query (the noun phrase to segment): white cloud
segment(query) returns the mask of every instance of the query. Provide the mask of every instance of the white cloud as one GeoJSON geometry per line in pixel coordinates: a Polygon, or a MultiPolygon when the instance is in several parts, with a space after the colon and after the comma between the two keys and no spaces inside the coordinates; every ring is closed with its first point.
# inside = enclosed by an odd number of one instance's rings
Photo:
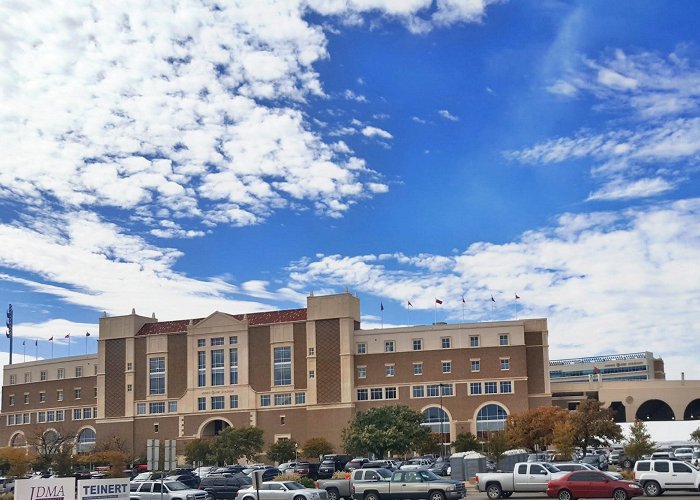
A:
{"type": "Polygon", "coordinates": [[[578,93],[578,88],[572,84],[565,81],[560,80],[547,87],[548,91],[554,94],[562,95],[568,97],[575,97],[578,93]]]}
{"type": "Polygon", "coordinates": [[[519,317],[547,317],[549,322],[550,358],[649,350],[664,357],[670,378],[677,378],[681,369],[692,377],[700,377],[694,353],[700,348],[700,341],[694,333],[700,297],[700,198],[621,212],[604,212],[562,215],[555,227],[526,232],[518,241],[503,244],[475,243],[458,255],[393,255],[325,256],[296,263],[291,272],[292,288],[343,284],[362,293],[381,298],[385,307],[399,307],[410,299],[416,310],[432,311],[435,296],[444,299],[443,310],[448,311],[452,320],[462,320],[461,294],[465,293],[467,318],[477,320],[512,319],[514,292],[521,296],[519,317]],[[491,293],[496,300],[496,316],[491,315],[491,293]]]}
{"type": "Polygon", "coordinates": [[[426,124],[427,122],[427,121],[416,116],[413,116],[411,117],[412,121],[413,121],[420,124],[426,124]]]}
{"type": "Polygon", "coordinates": [[[456,116],[451,114],[448,110],[438,110],[438,114],[442,117],[450,121],[459,121],[459,117],[456,116]]]}
{"type": "Polygon", "coordinates": [[[383,139],[393,139],[392,134],[387,131],[377,127],[371,126],[365,126],[362,130],[362,134],[367,137],[379,137],[383,139]]]}
{"type": "Polygon", "coordinates": [[[346,100],[350,100],[358,102],[364,103],[368,102],[366,97],[364,95],[358,94],[349,89],[347,89],[343,92],[343,96],[346,100]]]}
{"type": "Polygon", "coordinates": [[[630,199],[654,196],[667,192],[675,188],[675,186],[664,179],[660,178],[652,178],[650,179],[641,179],[629,182],[621,181],[614,181],[604,186],[595,192],[590,194],[588,198],[589,201],[598,200],[617,200],[630,199]]]}

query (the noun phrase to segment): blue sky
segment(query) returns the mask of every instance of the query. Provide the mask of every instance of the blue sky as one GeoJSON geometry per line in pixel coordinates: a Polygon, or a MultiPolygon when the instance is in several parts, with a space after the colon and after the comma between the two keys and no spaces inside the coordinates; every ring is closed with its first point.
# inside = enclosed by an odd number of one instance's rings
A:
{"type": "MultiPolygon", "coordinates": [[[[71,353],[83,352],[85,331],[96,333],[98,315],[136,312],[164,320],[203,316],[217,310],[235,313],[304,306],[306,295],[348,290],[361,296],[364,327],[461,321],[513,319],[516,291],[520,316],[549,318],[551,358],[649,350],[665,359],[668,378],[700,377],[695,357],[700,304],[700,202],[697,183],[700,146],[700,47],[697,2],[519,2],[402,0],[209,2],[70,2],[42,0],[0,5],[0,62],[0,221],[0,295],[15,310],[16,360],[24,359],[20,341],[27,339],[27,360],[35,358],[34,340],[39,338],[39,357],[49,357],[51,335],[56,356],[69,353],[65,335],[72,333],[71,353]]],[[[8,341],[2,340],[2,360],[7,360],[8,341]]]]}

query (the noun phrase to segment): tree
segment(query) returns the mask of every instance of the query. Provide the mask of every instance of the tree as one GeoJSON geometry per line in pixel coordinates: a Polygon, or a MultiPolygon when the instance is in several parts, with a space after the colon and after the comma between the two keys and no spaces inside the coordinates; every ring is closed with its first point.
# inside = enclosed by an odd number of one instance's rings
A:
{"type": "Polygon", "coordinates": [[[654,452],[656,445],[655,443],[651,441],[651,436],[647,430],[644,422],[640,420],[636,420],[630,427],[630,436],[625,440],[624,453],[627,457],[637,460],[644,455],[650,454],[654,452]]]}
{"type": "Polygon", "coordinates": [[[264,443],[263,434],[263,430],[256,427],[242,427],[238,428],[226,427],[219,435],[214,445],[215,451],[218,458],[225,463],[237,463],[239,459],[244,457],[251,461],[255,460],[258,454],[262,452],[264,443]]]}
{"type": "Polygon", "coordinates": [[[554,406],[544,406],[542,407],[534,408],[518,414],[510,415],[507,420],[505,430],[506,436],[513,446],[525,448],[532,450],[538,449],[542,450],[546,449],[552,443],[555,426],[567,420],[569,412],[562,408],[554,406]]]}
{"type": "Polygon", "coordinates": [[[312,438],[305,442],[302,448],[302,452],[304,457],[309,458],[317,458],[323,455],[330,454],[334,452],[332,444],[324,438],[318,437],[316,438],[312,438]]]}
{"type": "Polygon", "coordinates": [[[469,432],[461,433],[456,436],[455,441],[451,445],[455,450],[457,452],[462,452],[479,450],[481,446],[479,441],[474,435],[469,432]]]}
{"type": "Polygon", "coordinates": [[[441,454],[444,450],[443,451],[442,434],[429,433],[425,435],[423,442],[417,443],[416,450],[420,455],[437,454],[441,454]]]}
{"type": "Polygon", "coordinates": [[[199,464],[213,461],[215,453],[213,449],[214,445],[211,439],[203,439],[195,439],[186,444],[185,451],[185,456],[187,461],[192,464],[199,464]]]}
{"type": "Polygon", "coordinates": [[[700,443],[700,426],[699,428],[692,432],[690,436],[692,440],[698,443],[700,443]]]}
{"type": "Polygon", "coordinates": [[[498,470],[499,467],[499,461],[504,456],[505,452],[511,448],[509,441],[504,431],[494,431],[488,434],[488,440],[486,444],[485,451],[488,457],[494,461],[498,470]]]}
{"type": "Polygon", "coordinates": [[[23,476],[29,472],[33,457],[30,456],[25,448],[5,447],[0,449],[0,461],[3,465],[4,474],[8,476],[17,477],[23,476]]]}
{"type": "Polygon", "coordinates": [[[613,421],[613,410],[602,408],[603,403],[592,399],[586,399],[580,403],[577,409],[570,414],[570,420],[573,427],[574,439],[574,443],[582,449],[585,457],[586,449],[590,446],[600,446],[609,444],[612,441],[619,441],[623,439],[622,431],[619,425],[613,421]]]}
{"type": "Polygon", "coordinates": [[[298,445],[296,441],[289,439],[281,439],[270,446],[266,454],[268,458],[274,462],[281,463],[290,461],[296,457],[298,445]]]}
{"type": "Polygon", "coordinates": [[[406,406],[383,406],[363,411],[358,413],[347,428],[343,429],[342,436],[345,449],[350,453],[361,454],[370,452],[378,458],[383,458],[388,451],[399,454],[405,454],[418,448],[424,441],[430,429],[421,425],[424,419],[423,413],[411,409],[406,406]]]}
{"type": "Polygon", "coordinates": [[[36,451],[36,456],[33,464],[35,469],[43,471],[59,466],[62,470],[67,467],[67,461],[72,466],[72,453],[75,434],[61,430],[63,429],[44,431],[38,426],[31,431],[26,443],[36,451]]]}
{"type": "Polygon", "coordinates": [[[575,451],[575,434],[572,422],[567,418],[566,420],[555,425],[552,437],[552,446],[556,451],[558,459],[569,460],[571,459],[575,451]]]}

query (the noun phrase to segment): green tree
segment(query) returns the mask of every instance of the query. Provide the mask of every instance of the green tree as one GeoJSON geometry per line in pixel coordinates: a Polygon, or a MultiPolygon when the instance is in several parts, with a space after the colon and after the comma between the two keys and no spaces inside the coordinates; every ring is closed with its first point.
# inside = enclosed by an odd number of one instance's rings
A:
{"type": "Polygon", "coordinates": [[[203,439],[194,439],[187,444],[185,448],[185,456],[187,461],[192,464],[200,464],[205,463],[210,460],[214,454],[214,442],[210,439],[203,439]]]}
{"type": "Polygon", "coordinates": [[[444,451],[444,446],[442,446],[441,434],[429,433],[425,435],[423,441],[418,443],[415,449],[420,455],[435,454],[442,454],[444,451]]]}
{"type": "Polygon", "coordinates": [[[479,450],[481,449],[481,445],[477,438],[469,432],[461,433],[456,436],[455,441],[451,445],[455,450],[457,452],[462,452],[479,450]]]}
{"type": "Polygon", "coordinates": [[[636,420],[630,427],[630,435],[625,441],[624,450],[624,454],[628,457],[636,460],[640,458],[644,455],[650,454],[654,452],[656,445],[651,439],[651,436],[647,430],[644,422],[640,420],[636,420]]]}
{"type": "Polygon", "coordinates": [[[496,431],[488,433],[488,440],[485,446],[485,454],[496,463],[496,467],[498,470],[500,460],[511,447],[507,437],[504,431],[496,431]]]}
{"type": "Polygon", "coordinates": [[[290,461],[296,457],[298,445],[296,441],[289,439],[281,439],[271,445],[266,453],[267,457],[274,462],[281,463],[290,461]]]}
{"type": "Polygon", "coordinates": [[[612,441],[619,441],[623,439],[622,431],[619,425],[613,421],[613,410],[602,408],[603,403],[592,399],[586,399],[580,403],[577,409],[569,415],[573,427],[574,443],[582,449],[584,454],[589,446],[598,446],[607,445],[612,441]]]}
{"type": "Polygon", "coordinates": [[[512,446],[526,448],[532,450],[538,449],[543,450],[547,448],[552,443],[555,426],[567,420],[568,416],[568,411],[562,408],[554,406],[545,406],[531,409],[518,414],[514,414],[509,416],[506,423],[505,432],[508,439],[512,446]]]}
{"type": "Polygon", "coordinates": [[[700,426],[699,428],[692,432],[690,436],[692,440],[698,443],[700,443],[700,426]]]}
{"type": "Polygon", "coordinates": [[[226,427],[219,435],[215,442],[214,447],[217,458],[226,463],[237,463],[240,458],[246,458],[251,461],[256,459],[257,455],[262,452],[264,443],[263,434],[263,430],[256,427],[226,427]]]}
{"type": "Polygon", "coordinates": [[[427,427],[421,425],[424,418],[423,413],[411,409],[405,406],[383,406],[359,412],[352,421],[348,427],[343,430],[342,437],[345,449],[350,453],[361,454],[371,452],[378,458],[383,458],[388,451],[398,454],[405,454],[418,448],[424,441],[429,431],[427,427]]]}
{"type": "Polygon", "coordinates": [[[303,456],[307,458],[317,458],[323,455],[330,454],[334,452],[332,444],[324,438],[316,437],[317,438],[312,438],[306,441],[303,446],[302,449],[303,456]]]}

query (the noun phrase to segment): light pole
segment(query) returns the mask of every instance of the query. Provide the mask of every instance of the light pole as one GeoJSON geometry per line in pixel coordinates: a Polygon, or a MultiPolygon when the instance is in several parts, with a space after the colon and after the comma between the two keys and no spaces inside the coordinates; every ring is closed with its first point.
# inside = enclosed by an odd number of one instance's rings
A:
{"type": "Polygon", "coordinates": [[[444,459],[444,435],[443,426],[444,420],[443,397],[443,388],[444,384],[440,382],[439,386],[440,396],[440,411],[441,409],[440,418],[440,455],[441,459],[444,459]]]}

